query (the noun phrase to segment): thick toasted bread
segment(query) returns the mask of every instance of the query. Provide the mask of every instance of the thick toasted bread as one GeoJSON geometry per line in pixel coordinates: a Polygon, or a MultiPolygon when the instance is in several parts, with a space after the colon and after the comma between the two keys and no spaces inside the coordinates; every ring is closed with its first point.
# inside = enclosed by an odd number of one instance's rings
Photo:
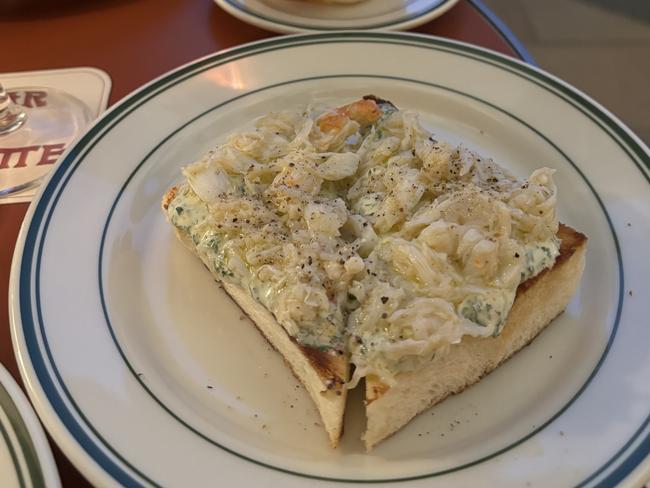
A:
{"type": "Polygon", "coordinates": [[[398,375],[394,386],[390,387],[373,376],[366,377],[366,403],[367,425],[363,438],[365,445],[368,450],[406,425],[413,417],[449,396],[460,392],[481,379],[534,339],[550,322],[566,308],[578,285],[584,268],[587,237],[567,226],[561,224],[557,235],[561,240],[560,253],[553,267],[545,270],[518,286],[515,302],[500,336],[485,338],[465,337],[461,343],[452,345],[447,353],[436,357],[423,368],[398,375]]]}
{"type": "Polygon", "coordinates": [[[179,238],[196,254],[292,369],[316,404],[332,446],[337,447],[342,431],[351,361],[358,366],[350,385],[365,375],[367,427],[363,439],[368,450],[406,425],[417,414],[480,380],[536,337],[566,307],[578,285],[584,268],[587,237],[561,223],[558,232],[561,248],[551,236],[555,227],[553,169],[540,167],[523,185],[492,161],[484,160],[464,147],[440,143],[388,101],[369,94],[362,99],[321,113],[316,119],[306,120],[307,115],[280,115],[261,121],[263,130],[250,139],[236,139],[185,169],[188,187],[171,188],[161,203],[179,238]],[[415,353],[423,361],[422,342],[433,339],[428,328],[448,313],[468,318],[483,337],[472,337],[456,322],[449,322],[454,330],[438,327],[442,340],[424,346],[460,341],[435,352],[434,358],[414,371],[397,374],[390,386],[368,372],[393,376],[396,365],[385,367],[368,354],[367,338],[373,355],[375,337],[412,348],[395,350],[402,360],[415,353]],[[515,211],[527,219],[524,232],[531,233],[524,277],[546,269],[518,286],[513,306],[508,312],[520,268],[506,261],[521,257],[516,252],[504,258],[489,237],[492,224],[504,226],[503,215],[515,211]],[[455,264],[447,261],[449,252],[466,260],[463,273],[497,293],[496,302],[442,300],[447,284],[434,285],[437,276],[456,276],[455,264]],[[390,235],[390,229],[410,215],[417,226],[427,224],[427,254],[390,235]],[[314,154],[307,158],[302,150],[288,149],[281,130],[297,136],[307,126],[314,154]],[[338,153],[351,131],[363,138],[357,153],[342,152],[329,157],[330,145],[338,153]],[[507,290],[494,288],[492,264],[510,271],[507,290]],[[356,251],[388,235],[386,246],[377,245],[363,260],[356,251]],[[486,192],[507,193],[515,209],[489,197],[486,192]],[[381,262],[389,262],[401,281],[386,280],[381,262]],[[462,228],[465,221],[487,227],[488,234],[462,228]],[[305,336],[295,330],[296,323],[323,337],[305,336]],[[354,175],[357,179],[352,186],[329,186],[354,175]],[[432,199],[438,193],[424,193],[431,181],[435,191],[441,191],[439,206],[432,199]],[[237,246],[238,251],[224,259],[224,244],[237,246]],[[271,167],[264,167],[270,154],[282,154],[271,167]],[[306,346],[290,334],[312,344],[324,344],[323,349],[306,346]],[[430,222],[432,207],[444,218],[430,222]],[[304,309],[316,310],[318,320],[308,318],[304,309]],[[313,264],[310,250],[314,245],[320,250],[313,264]],[[426,260],[437,260],[437,271],[423,272],[434,264],[426,260]],[[414,286],[415,281],[431,292],[431,297],[414,286]],[[296,312],[296,320],[282,317],[289,311],[296,312]],[[270,291],[260,294],[259,282],[270,291]],[[183,204],[188,194],[196,200],[183,204]],[[247,283],[241,287],[228,280],[247,283]],[[389,316],[396,304],[402,307],[389,316]],[[251,162],[251,154],[262,159],[251,162]],[[497,334],[507,313],[502,332],[497,334]],[[250,149],[237,149],[239,143],[250,149]]]}
{"type": "MultiPolygon", "coordinates": [[[[249,293],[239,286],[223,281],[215,274],[217,281],[221,282],[223,288],[249,317],[268,341],[284,358],[297,378],[301,381],[316,405],[321,417],[332,447],[336,447],[342,434],[344,413],[347,394],[346,382],[349,376],[349,361],[347,355],[338,353],[332,350],[324,351],[302,345],[295,341],[276,320],[273,314],[251,297],[249,293]]],[[[210,268],[206,256],[198,252],[189,235],[176,228],[176,234],[184,244],[210,268]]],[[[165,211],[176,194],[178,188],[172,187],[164,197],[162,206],[165,211]]]]}

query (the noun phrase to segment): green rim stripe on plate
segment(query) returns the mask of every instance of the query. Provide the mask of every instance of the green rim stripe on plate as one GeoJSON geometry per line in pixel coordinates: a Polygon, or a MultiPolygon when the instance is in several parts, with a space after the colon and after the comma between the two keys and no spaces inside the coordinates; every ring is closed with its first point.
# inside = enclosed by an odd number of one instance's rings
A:
{"type": "Polygon", "coordinates": [[[14,466],[15,472],[17,476],[20,487],[22,488],[26,487],[22,471],[17,455],[10,437],[8,432],[6,429],[4,424],[0,421],[0,433],[9,451],[12,462],[14,466]]]}
{"type": "MultiPolygon", "coordinates": [[[[31,486],[38,488],[45,487],[44,476],[41,467],[40,460],[29,431],[18,409],[6,388],[0,382],[0,406],[6,415],[12,430],[15,434],[28,469],[31,486]]],[[[17,473],[19,474],[21,486],[26,486],[21,468],[16,455],[12,450],[12,458],[16,467],[17,473]]],[[[8,440],[7,434],[4,430],[4,426],[0,425],[10,450],[13,448],[8,440]]]]}
{"type": "MultiPolygon", "coordinates": [[[[223,0],[233,8],[253,17],[276,25],[308,30],[315,31],[326,31],[330,32],[350,30],[351,28],[328,27],[316,25],[302,24],[279,20],[256,12],[247,7],[239,1],[235,0],[223,0]]],[[[375,24],[362,25],[354,27],[356,29],[380,29],[386,27],[391,27],[411,21],[426,15],[440,8],[452,0],[436,0],[435,5],[420,10],[391,21],[375,24]]]]}
{"type": "MultiPolygon", "coordinates": [[[[527,78],[546,89],[559,95],[602,127],[630,156],[647,180],[648,177],[639,162],[648,165],[648,156],[639,144],[597,107],[568,88],[542,74],[510,59],[459,43],[423,38],[416,36],[401,34],[355,33],[341,33],[336,40],[331,40],[332,35],[292,36],[241,47],[211,57],[181,68],[151,83],[111,111],[89,131],[69,153],[53,174],[51,182],[43,193],[43,197],[36,207],[33,220],[28,231],[25,250],[30,251],[33,247],[33,241],[38,235],[41,214],[48,209],[48,203],[56,189],[60,187],[49,210],[39,246],[43,245],[48,223],[63,188],[80,162],[101,136],[102,130],[107,131],[114,125],[112,121],[120,114],[124,116],[154,96],[171,81],[180,82],[185,74],[194,70],[202,69],[233,60],[238,54],[257,51],[262,53],[267,46],[281,45],[294,46],[313,43],[313,39],[322,39],[331,42],[345,42],[359,38],[367,42],[382,42],[370,39],[382,38],[384,43],[405,44],[431,48],[436,45],[438,49],[487,62],[491,59],[497,61],[494,65],[502,69],[509,69],[505,65],[514,66],[518,70],[514,73],[522,77],[522,71],[530,74],[527,78]],[[547,81],[543,85],[531,77],[547,81]],[[62,186],[57,184],[64,178],[62,186]],[[635,149],[628,149],[624,143],[635,149]],[[304,38],[307,42],[299,43],[304,38]],[[598,116],[593,115],[589,112],[595,112],[598,116]],[[602,118],[606,121],[603,125],[602,118]]],[[[31,310],[26,305],[30,303],[24,292],[29,291],[29,273],[24,273],[21,277],[21,297],[21,315],[31,318],[31,310]]],[[[60,375],[55,371],[57,382],[77,411],[78,415],[87,422],[70,396],[60,375]]],[[[38,344],[31,344],[30,353],[31,360],[41,363],[43,358],[34,355],[39,352],[38,344]]],[[[30,253],[26,252],[22,262],[26,270],[31,268],[30,253]]],[[[49,384],[53,379],[46,376],[47,372],[37,371],[38,376],[49,384]]],[[[46,338],[43,322],[41,322],[41,337],[46,338]]],[[[54,367],[51,352],[47,351],[50,364],[54,367]]],[[[107,445],[107,449],[115,453],[113,449],[107,445]]],[[[61,419],[68,428],[71,426],[61,419]]],[[[54,394],[59,394],[55,387],[54,394]]],[[[69,412],[58,412],[65,415],[69,412]]]]}

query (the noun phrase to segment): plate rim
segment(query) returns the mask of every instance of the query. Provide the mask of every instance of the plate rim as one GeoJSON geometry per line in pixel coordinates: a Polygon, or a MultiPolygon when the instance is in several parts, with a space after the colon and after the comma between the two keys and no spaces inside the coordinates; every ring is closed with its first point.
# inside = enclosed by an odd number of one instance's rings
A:
{"type": "Polygon", "coordinates": [[[247,8],[235,0],[214,0],[215,3],[225,11],[242,21],[256,26],[276,32],[290,34],[297,33],[340,32],[352,30],[377,31],[386,30],[405,30],[419,26],[442,15],[452,8],[460,0],[431,0],[435,4],[421,13],[378,24],[366,24],[342,27],[318,26],[318,22],[312,25],[284,22],[279,19],[265,16],[247,8]]]}
{"type": "MultiPolygon", "coordinates": [[[[485,57],[495,59],[503,64],[514,66],[516,70],[527,72],[535,78],[551,82],[567,95],[583,104],[609,125],[613,132],[607,134],[612,137],[616,134],[633,149],[641,163],[624,148],[634,163],[650,184],[650,177],[647,172],[650,167],[650,152],[643,142],[606,109],[586,95],[556,77],[537,68],[487,49],[452,40],[416,34],[380,33],[364,31],[348,31],[342,32],[287,36],[249,43],[203,57],[163,74],[130,94],[108,111],[90,127],[86,134],[63,155],[31,206],[21,228],[12,264],[10,284],[10,311],[12,339],[20,367],[21,376],[29,386],[28,392],[45,421],[47,428],[56,431],[54,435],[58,443],[67,442],[64,449],[67,455],[76,460],[76,464],[91,480],[115,480],[100,468],[63,425],[50,425],[62,422],[56,410],[52,408],[35,374],[29,353],[25,350],[24,337],[21,325],[20,304],[16,302],[20,295],[18,287],[26,239],[35,213],[46,193],[52,185],[52,179],[72,162],[71,156],[82,143],[91,141],[93,132],[104,121],[110,118],[114,112],[122,110],[153,88],[177,77],[180,71],[198,67],[207,60],[228,59],[231,54],[253,51],[266,45],[290,46],[301,40],[341,39],[337,42],[362,42],[375,37],[381,42],[390,39],[401,39],[416,45],[443,46],[469,51],[476,57],[485,57]],[[70,455],[76,448],[77,456],[70,455]],[[43,396],[43,405],[39,399],[39,395],[43,396]]],[[[635,474],[644,462],[645,455],[626,473],[626,479],[635,474]]],[[[650,437],[645,452],[646,457],[650,444],[650,437]]]]}
{"type": "Polygon", "coordinates": [[[4,366],[0,363],[0,410],[4,410],[7,421],[17,438],[17,446],[13,445],[7,437],[4,425],[0,421],[0,432],[9,448],[14,466],[20,480],[24,477],[20,466],[15,457],[14,449],[20,449],[25,459],[28,475],[34,486],[45,486],[57,488],[61,486],[58,472],[51,449],[46,436],[37,416],[27,398],[13,377],[4,366]]]}

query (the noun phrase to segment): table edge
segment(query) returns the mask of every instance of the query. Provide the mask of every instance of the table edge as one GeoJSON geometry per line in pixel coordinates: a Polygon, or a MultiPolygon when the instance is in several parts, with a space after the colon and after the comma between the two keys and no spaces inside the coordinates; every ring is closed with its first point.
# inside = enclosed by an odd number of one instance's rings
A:
{"type": "Polygon", "coordinates": [[[524,45],[515,35],[507,25],[485,4],[483,0],[467,0],[467,3],[477,11],[503,39],[507,43],[520,59],[531,65],[538,67],[538,64],[524,45]]]}

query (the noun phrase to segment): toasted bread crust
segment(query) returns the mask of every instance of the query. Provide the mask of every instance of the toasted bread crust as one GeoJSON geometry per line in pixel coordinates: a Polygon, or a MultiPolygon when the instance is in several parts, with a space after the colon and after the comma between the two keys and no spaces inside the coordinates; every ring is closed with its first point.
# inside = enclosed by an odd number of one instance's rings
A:
{"type": "Polygon", "coordinates": [[[263,306],[258,304],[241,288],[231,284],[223,283],[223,289],[249,318],[257,330],[282,357],[294,375],[303,385],[315,403],[332,447],[336,449],[343,431],[343,424],[347,394],[346,384],[349,372],[349,361],[347,355],[337,353],[331,350],[323,351],[310,347],[301,345],[280,326],[263,306]]]}
{"type": "MultiPolygon", "coordinates": [[[[454,394],[459,393],[487,375],[528,344],[558,315],[563,311],[578,285],[584,265],[584,258],[587,240],[586,236],[561,223],[557,236],[562,240],[559,255],[553,267],[542,272],[519,286],[516,299],[502,334],[494,338],[466,338],[459,344],[453,346],[446,358],[432,362],[430,367],[425,365],[423,371],[404,373],[397,377],[397,384],[392,388],[372,376],[366,377],[366,405],[369,428],[363,436],[367,449],[395,433],[416,415],[454,394]],[[473,362],[466,372],[467,376],[462,378],[445,376],[457,364],[466,364],[473,362]],[[405,403],[411,412],[388,418],[405,403]],[[415,395],[420,405],[408,405],[414,398],[405,398],[408,394],[415,395]],[[549,310],[539,310],[539,305],[549,303],[549,310]],[[424,391],[418,394],[410,392],[419,388],[424,391]],[[439,372],[440,364],[446,369],[446,373],[439,372]]],[[[454,377],[461,373],[454,369],[454,377]]]]}
{"type": "MultiPolygon", "coordinates": [[[[347,394],[346,384],[349,373],[349,357],[341,351],[321,350],[299,344],[275,319],[269,311],[255,300],[242,288],[231,283],[223,282],[218,275],[212,275],[221,284],[223,289],[251,320],[257,329],[273,348],[281,354],[295,376],[303,385],[315,403],[332,446],[337,448],[343,429],[344,412],[347,394]]],[[[200,254],[189,236],[176,227],[176,234],[180,241],[207,265],[206,258],[200,254]]],[[[161,207],[166,210],[178,191],[178,187],[172,187],[163,198],[161,207]]]]}
{"type": "Polygon", "coordinates": [[[175,187],[170,188],[166,194],[164,195],[161,206],[163,210],[167,210],[169,205],[171,202],[175,197],[178,191],[178,186],[173,186],[175,187]]]}
{"type": "Polygon", "coordinates": [[[343,351],[335,351],[331,350],[325,351],[300,344],[291,337],[311,364],[314,369],[322,380],[327,389],[337,391],[339,395],[347,380],[345,370],[345,361],[341,360],[344,355],[343,351]]]}
{"type": "Polygon", "coordinates": [[[374,101],[377,105],[388,105],[396,109],[398,108],[391,102],[387,100],[383,99],[371,94],[362,97],[363,100],[370,100],[374,101]]]}
{"type": "MultiPolygon", "coordinates": [[[[517,290],[516,300],[528,290],[534,286],[537,282],[549,273],[556,271],[568,261],[580,247],[586,243],[587,237],[583,234],[563,224],[560,224],[557,235],[561,240],[560,253],[556,259],[553,267],[545,269],[535,276],[520,284],[517,290]]],[[[378,399],[390,390],[390,386],[383,383],[377,378],[371,376],[370,380],[366,379],[368,386],[368,391],[366,397],[366,405],[367,405],[378,399]]]]}
{"type": "Polygon", "coordinates": [[[381,397],[390,390],[390,386],[382,382],[380,379],[373,376],[367,376],[366,379],[366,393],[365,406],[370,404],[381,397]]]}
{"type": "MultiPolygon", "coordinates": [[[[285,331],[286,336],[300,349],[315,371],[318,375],[326,389],[332,391],[338,395],[342,395],[347,379],[347,358],[337,352],[327,351],[320,350],[312,347],[303,345],[299,343],[285,331]]],[[[224,288],[224,291],[239,308],[242,313],[255,325],[257,330],[273,349],[282,354],[282,353],[270,339],[265,335],[263,331],[245,308],[224,288]]],[[[301,379],[298,374],[291,368],[294,375],[299,381],[301,379]]],[[[287,360],[287,364],[291,365],[287,360]]]]}
{"type": "Polygon", "coordinates": [[[520,284],[517,290],[517,296],[523,293],[530,288],[539,280],[547,274],[550,273],[558,267],[562,266],[572,257],[575,252],[587,242],[587,236],[564,224],[560,223],[557,236],[561,241],[559,252],[553,267],[545,269],[535,276],[520,284]]]}

